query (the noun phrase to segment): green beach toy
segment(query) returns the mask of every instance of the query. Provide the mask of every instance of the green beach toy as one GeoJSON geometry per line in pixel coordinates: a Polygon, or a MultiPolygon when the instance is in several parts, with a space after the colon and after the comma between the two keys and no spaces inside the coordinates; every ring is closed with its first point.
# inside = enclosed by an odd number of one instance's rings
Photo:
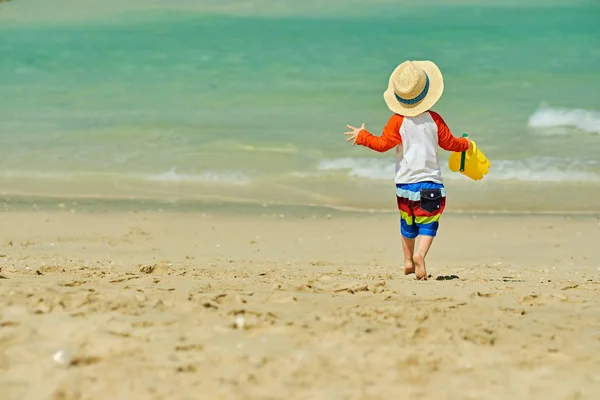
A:
{"type": "MultiPolygon", "coordinates": [[[[465,166],[466,151],[463,151],[461,154],[460,172],[464,172],[465,166]]],[[[468,134],[464,133],[463,133],[462,137],[464,138],[468,138],[468,134]]]]}

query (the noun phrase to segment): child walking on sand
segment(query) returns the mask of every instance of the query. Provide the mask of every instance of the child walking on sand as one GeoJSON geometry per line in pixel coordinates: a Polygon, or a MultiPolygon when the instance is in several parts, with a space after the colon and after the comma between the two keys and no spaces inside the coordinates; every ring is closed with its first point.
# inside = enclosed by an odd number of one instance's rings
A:
{"type": "Polygon", "coordinates": [[[446,196],[437,153],[439,146],[447,151],[460,152],[467,150],[471,145],[468,139],[454,137],[441,116],[429,109],[441,98],[444,88],[442,72],[432,61],[405,61],[394,70],[389,79],[389,85],[384,94],[384,99],[388,107],[394,114],[388,121],[381,136],[374,136],[365,129],[365,123],[359,128],[347,125],[350,131],[345,133],[347,140],[379,152],[384,152],[396,147],[396,174],[395,178],[397,202],[400,213],[400,222],[406,275],[415,273],[418,280],[427,280],[425,258],[437,233],[440,217],[445,208],[446,196]],[[415,240],[419,236],[419,246],[415,253],[415,240]]]}

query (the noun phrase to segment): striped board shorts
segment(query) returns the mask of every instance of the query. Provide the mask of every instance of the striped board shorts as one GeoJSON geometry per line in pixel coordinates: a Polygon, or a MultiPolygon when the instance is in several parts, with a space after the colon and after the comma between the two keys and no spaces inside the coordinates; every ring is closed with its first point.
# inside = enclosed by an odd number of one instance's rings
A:
{"type": "Polygon", "coordinates": [[[402,184],[397,184],[396,189],[397,203],[400,213],[400,229],[403,236],[409,238],[415,238],[420,235],[432,236],[436,236],[439,224],[440,217],[444,210],[446,201],[446,193],[443,184],[428,182],[418,182],[420,183],[402,184]]]}

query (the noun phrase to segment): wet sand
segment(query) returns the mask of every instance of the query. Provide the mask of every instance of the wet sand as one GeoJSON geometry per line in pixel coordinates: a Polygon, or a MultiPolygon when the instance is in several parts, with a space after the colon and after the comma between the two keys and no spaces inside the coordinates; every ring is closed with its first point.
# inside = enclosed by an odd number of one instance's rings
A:
{"type": "Polygon", "coordinates": [[[445,216],[428,260],[429,281],[419,282],[402,274],[402,257],[396,215],[335,214],[330,216],[272,214],[265,208],[265,214],[247,215],[216,213],[133,213],[5,212],[0,220],[0,384],[3,399],[391,399],[594,399],[600,397],[600,249],[600,221],[597,216],[445,216]]]}

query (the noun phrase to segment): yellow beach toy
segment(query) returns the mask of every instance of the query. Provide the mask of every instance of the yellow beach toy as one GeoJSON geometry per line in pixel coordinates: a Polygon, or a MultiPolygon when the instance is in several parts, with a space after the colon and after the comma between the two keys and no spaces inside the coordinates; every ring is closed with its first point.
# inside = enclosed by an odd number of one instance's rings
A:
{"type": "MultiPolygon", "coordinates": [[[[451,171],[456,172],[460,172],[464,175],[474,180],[481,180],[488,172],[491,164],[485,155],[477,147],[475,142],[471,140],[472,144],[471,149],[463,152],[453,152],[450,157],[448,164],[451,171]]],[[[463,134],[462,137],[468,137],[468,134],[463,134]]]]}

